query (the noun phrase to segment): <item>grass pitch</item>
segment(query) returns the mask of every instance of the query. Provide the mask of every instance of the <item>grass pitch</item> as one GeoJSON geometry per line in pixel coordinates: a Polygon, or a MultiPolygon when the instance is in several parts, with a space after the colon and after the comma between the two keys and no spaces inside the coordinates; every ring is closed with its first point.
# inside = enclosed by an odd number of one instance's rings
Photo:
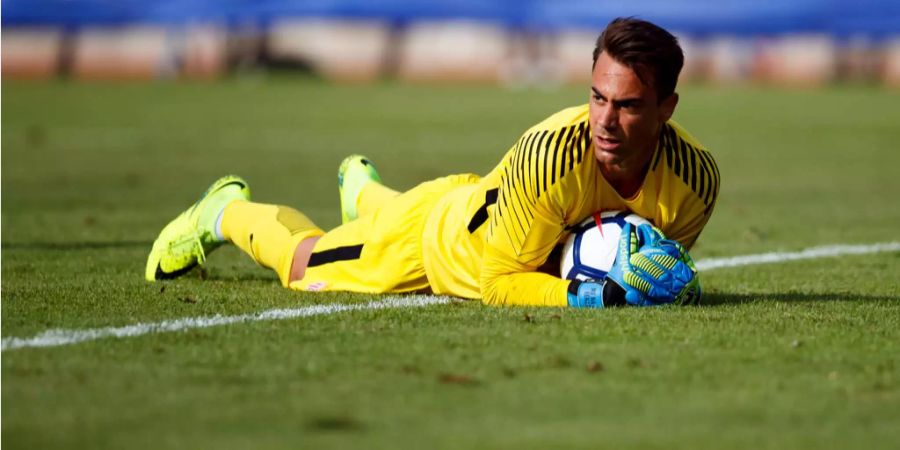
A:
{"type": "MultiPolygon", "coordinates": [[[[94,341],[55,348],[7,350],[2,353],[2,445],[9,448],[304,448],[893,448],[900,442],[900,252],[714,270],[703,274],[705,305],[697,308],[620,309],[604,311],[486,307],[472,301],[420,308],[353,312],[94,341]]],[[[249,180],[255,200],[297,206],[326,228],[338,224],[337,163],[350,152],[370,155],[387,183],[401,189],[452,172],[486,173],[525,129],[557,109],[586,101],[586,90],[506,91],[483,87],[440,88],[392,85],[337,87],[310,81],[282,78],[201,84],[2,84],[2,337],[30,337],[49,329],[86,329],[200,316],[231,315],[316,304],[365,303],[377,296],[297,293],[280,288],[274,276],[230,247],[212,254],[207,268],[173,282],[150,284],[142,279],[145,257],[159,229],[223,173],[238,173],[249,180]]],[[[799,249],[824,244],[863,244],[898,241],[900,94],[864,88],[800,91],[684,88],[676,118],[716,154],[723,180],[717,211],[692,254],[697,259],[799,249]]]]}

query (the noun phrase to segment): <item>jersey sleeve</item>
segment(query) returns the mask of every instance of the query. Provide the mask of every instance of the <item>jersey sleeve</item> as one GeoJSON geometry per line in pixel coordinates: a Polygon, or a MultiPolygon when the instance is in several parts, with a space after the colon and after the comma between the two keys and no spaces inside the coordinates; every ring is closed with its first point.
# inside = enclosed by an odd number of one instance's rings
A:
{"type": "Polygon", "coordinates": [[[681,177],[687,189],[691,191],[676,208],[677,213],[676,219],[666,231],[667,238],[677,240],[690,251],[712,214],[718,197],[720,180],[720,175],[716,162],[709,151],[689,147],[688,152],[689,158],[683,158],[687,161],[682,169],[681,177]]]}
{"type": "Polygon", "coordinates": [[[501,305],[521,305],[566,306],[568,282],[537,270],[547,259],[565,230],[566,214],[581,197],[574,187],[578,185],[573,180],[573,168],[582,162],[588,149],[589,137],[587,123],[583,122],[552,130],[532,130],[521,138],[509,153],[500,176],[497,202],[486,233],[480,281],[483,301],[488,304],[501,305]]]}
{"type": "Polygon", "coordinates": [[[719,194],[719,168],[712,154],[697,143],[695,139],[684,131],[676,132],[675,128],[666,125],[663,136],[666,150],[666,162],[673,175],[671,183],[681,185],[680,189],[671,188],[674,198],[669,213],[674,219],[663,230],[668,238],[676,240],[690,250],[694,245],[713,213],[719,194]]]}
{"type": "Polygon", "coordinates": [[[675,240],[682,244],[686,249],[690,250],[696,242],[697,238],[711,216],[703,213],[704,209],[695,204],[680,208],[686,219],[673,223],[669,230],[665,230],[665,234],[667,238],[675,240]]]}

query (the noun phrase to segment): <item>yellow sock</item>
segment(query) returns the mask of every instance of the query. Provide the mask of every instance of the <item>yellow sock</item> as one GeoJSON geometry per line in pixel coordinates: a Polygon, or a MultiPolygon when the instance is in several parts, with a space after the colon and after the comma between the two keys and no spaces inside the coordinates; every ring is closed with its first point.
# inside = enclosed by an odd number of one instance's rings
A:
{"type": "Polygon", "coordinates": [[[389,188],[380,183],[372,181],[365,184],[361,190],[357,197],[357,217],[361,217],[371,213],[378,209],[390,200],[399,195],[399,192],[389,188]]]}
{"type": "Polygon", "coordinates": [[[237,200],[230,203],[224,210],[221,229],[223,236],[239,247],[259,264],[276,271],[283,286],[287,287],[290,281],[291,266],[296,247],[302,241],[310,237],[320,236],[325,233],[302,213],[290,207],[237,200]]]}

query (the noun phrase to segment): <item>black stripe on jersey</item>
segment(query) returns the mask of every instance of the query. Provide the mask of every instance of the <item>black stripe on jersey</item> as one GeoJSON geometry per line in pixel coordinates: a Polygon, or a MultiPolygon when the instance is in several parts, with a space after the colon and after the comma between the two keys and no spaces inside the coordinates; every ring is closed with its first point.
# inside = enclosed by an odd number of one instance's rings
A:
{"type": "Polygon", "coordinates": [[[582,162],[586,152],[590,148],[591,140],[591,132],[589,124],[585,122],[584,126],[585,130],[583,138],[582,145],[579,149],[578,158],[578,163],[582,162]]]}
{"type": "Polygon", "coordinates": [[[667,162],[668,166],[674,170],[675,152],[674,153],[675,141],[675,132],[673,128],[667,126],[666,139],[666,150],[667,162]]]}
{"type": "Polygon", "coordinates": [[[579,148],[577,162],[582,162],[587,151],[590,147],[591,139],[591,132],[590,127],[588,123],[584,123],[583,128],[582,139],[579,148]]]}
{"type": "Polygon", "coordinates": [[[516,152],[516,159],[512,168],[515,172],[516,175],[515,180],[520,185],[525,179],[526,150],[530,148],[534,143],[539,133],[532,133],[526,141],[523,147],[516,152]]]}
{"type": "MultiPolygon", "coordinates": [[[[558,141],[557,131],[552,131],[546,142],[543,150],[544,154],[543,161],[543,169],[541,173],[540,177],[535,177],[542,180],[542,187],[538,190],[537,197],[539,198],[541,194],[549,188],[549,185],[547,181],[548,166],[550,150],[551,144],[556,136],[558,141]]],[[[536,167],[537,171],[541,169],[536,167]]]]}
{"type": "MultiPolygon", "coordinates": [[[[543,144],[546,137],[549,133],[549,130],[544,130],[540,135],[539,139],[531,146],[529,147],[525,158],[525,162],[526,170],[530,170],[532,164],[533,158],[538,154],[539,150],[543,144]]],[[[533,181],[527,186],[523,186],[532,201],[536,201],[539,191],[539,178],[535,176],[533,181]]]]}
{"type": "MultiPolygon", "coordinates": [[[[521,194],[513,197],[517,202],[520,207],[521,211],[529,218],[529,220],[533,219],[533,215],[528,208],[523,205],[523,200],[521,194]]],[[[515,185],[520,187],[522,193],[527,195],[527,191],[525,191],[526,185],[524,175],[524,169],[523,172],[523,178],[519,180],[515,180],[515,185]]]]}
{"type": "Polygon", "coordinates": [[[517,152],[522,148],[523,142],[527,139],[528,135],[522,137],[516,142],[515,147],[515,151],[517,152]]]}
{"type": "MultiPolygon", "coordinates": [[[[515,201],[514,205],[518,205],[523,217],[527,219],[527,223],[530,223],[533,219],[533,214],[529,208],[527,208],[522,195],[515,195],[510,197],[515,201]]],[[[523,232],[524,232],[526,221],[520,221],[523,225],[523,232]]],[[[517,186],[524,188],[524,184],[518,182],[517,186]]],[[[517,215],[518,218],[518,212],[517,215]]]]}
{"type": "Polygon", "coordinates": [[[695,147],[679,137],[673,127],[665,124],[663,133],[664,137],[663,142],[667,158],[667,166],[703,201],[706,206],[706,214],[710,212],[718,193],[719,181],[719,172],[714,160],[709,152],[695,147]]]}
{"type": "Polygon", "coordinates": [[[682,167],[683,168],[681,176],[684,183],[689,186],[689,172],[691,168],[688,166],[689,162],[689,158],[687,146],[687,143],[682,140],[679,143],[679,150],[681,155],[682,167]]]}
{"type": "Polygon", "coordinates": [[[651,170],[655,171],[658,165],[661,160],[662,155],[666,146],[666,137],[665,128],[668,126],[664,124],[660,131],[659,136],[655,158],[651,166],[651,170]]]}
{"type": "Polygon", "coordinates": [[[519,157],[519,176],[516,180],[518,185],[525,189],[526,187],[527,174],[525,172],[527,169],[530,159],[528,159],[528,150],[530,150],[538,140],[538,133],[534,133],[523,148],[519,157]]]}
{"type": "Polygon", "coordinates": [[[520,141],[521,145],[518,146],[515,152],[511,155],[511,159],[508,164],[504,170],[504,174],[508,177],[514,178],[518,178],[519,175],[517,170],[518,162],[521,158],[522,153],[524,148],[526,148],[529,140],[533,138],[532,133],[523,137],[520,141]]]}
{"type": "Polygon", "coordinates": [[[570,128],[565,128],[560,130],[560,131],[553,149],[552,163],[550,167],[551,181],[550,185],[555,184],[557,176],[557,161],[559,161],[559,154],[562,147],[564,147],[565,143],[568,138],[567,134],[570,130],[570,128]]]}
{"type": "Polygon", "coordinates": [[[672,142],[672,146],[674,158],[673,165],[673,170],[676,176],[681,176],[681,161],[680,150],[678,144],[681,139],[677,139],[672,142]]]}
{"type": "Polygon", "coordinates": [[[697,153],[695,148],[691,147],[693,151],[691,152],[690,156],[691,178],[691,187],[694,192],[698,192],[697,187],[697,169],[696,171],[697,163],[697,153]]]}
{"type": "Polygon", "coordinates": [[[522,158],[523,149],[527,147],[528,143],[534,136],[533,134],[529,134],[520,139],[519,144],[516,149],[512,156],[508,166],[505,172],[507,176],[510,176],[510,166],[512,169],[514,174],[518,177],[518,173],[514,170],[517,166],[518,161],[522,158]]]}
{"type": "Polygon", "coordinates": [[[703,198],[706,205],[705,214],[709,215],[718,195],[720,177],[718,169],[716,164],[712,157],[709,153],[705,151],[698,153],[705,162],[705,166],[711,175],[709,188],[704,198],[703,198]]]}
{"type": "Polygon", "coordinates": [[[516,185],[520,185],[525,179],[525,171],[524,167],[526,163],[526,158],[525,158],[527,150],[537,138],[538,134],[533,132],[528,138],[522,147],[516,153],[513,160],[508,169],[509,173],[508,174],[511,179],[516,185]]]}
{"type": "Polygon", "coordinates": [[[720,180],[720,175],[719,170],[716,163],[712,159],[711,155],[707,154],[709,157],[711,161],[713,166],[716,179],[715,192],[717,198],[718,192],[719,194],[720,180]]]}
{"type": "MultiPolygon", "coordinates": [[[[530,147],[526,156],[526,161],[530,164],[537,155],[544,143],[545,139],[549,133],[549,129],[542,132],[540,137],[536,144],[530,147]]],[[[529,195],[533,202],[539,197],[540,182],[540,177],[535,176],[531,183],[529,195]]]]}
{"type": "MultiPolygon", "coordinates": [[[[522,136],[506,161],[500,178],[498,198],[488,233],[493,233],[492,228],[502,224],[514,247],[518,247],[522,245],[535,218],[534,207],[541,195],[568,173],[574,170],[577,163],[581,163],[590,144],[590,134],[587,122],[583,121],[553,130],[538,130],[522,136]]],[[[482,217],[481,208],[475,213],[469,223],[470,233],[487,221],[487,217],[482,217]]]]}
{"type": "Polygon", "coordinates": [[[566,171],[566,166],[567,154],[569,153],[574,140],[576,126],[572,125],[566,129],[567,135],[564,144],[560,149],[560,153],[559,176],[560,179],[565,175],[566,171]]]}
{"type": "Polygon", "coordinates": [[[704,168],[709,172],[710,178],[708,189],[703,199],[708,208],[709,208],[718,194],[720,177],[718,168],[710,153],[706,151],[700,151],[699,155],[702,161],[704,168]]]}
{"type": "Polygon", "coordinates": [[[470,234],[475,232],[488,218],[488,207],[496,203],[498,198],[498,188],[496,188],[485,191],[485,201],[473,216],[469,223],[467,228],[470,234]]]}
{"type": "MultiPolygon", "coordinates": [[[[568,143],[567,142],[566,151],[568,159],[568,167],[565,172],[571,171],[574,167],[576,148],[581,137],[581,127],[575,127],[568,143]]],[[[561,176],[565,174],[562,172],[561,176]]]]}
{"type": "Polygon", "coordinates": [[[580,146],[583,141],[582,137],[584,132],[585,124],[581,123],[576,129],[571,140],[571,144],[568,149],[569,155],[569,162],[567,171],[573,171],[576,160],[576,156],[579,163],[581,161],[580,152],[580,146]]]}
{"type": "Polygon", "coordinates": [[[560,179],[570,170],[574,167],[573,161],[574,159],[574,147],[577,141],[581,137],[577,133],[578,130],[577,125],[572,125],[569,129],[570,131],[563,152],[563,157],[560,163],[560,173],[559,175],[560,179]],[[565,168],[568,164],[569,169],[565,168]]]}
{"type": "Polygon", "coordinates": [[[512,156],[515,159],[519,155],[527,140],[531,135],[525,135],[517,141],[515,148],[515,151],[512,156]]]}
{"type": "Polygon", "coordinates": [[[564,173],[566,155],[565,155],[567,143],[570,142],[572,128],[568,126],[563,133],[563,137],[562,141],[555,151],[554,156],[554,164],[553,168],[554,174],[558,173],[558,177],[561,179],[564,173]],[[559,158],[557,160],[556,155],[559,154],[559,158]],[[559,164],[556,164],[558,160],[559,164]]]}
{"type": "MultiPolygon", "coordinates": [[[[523,241],[526,233],[524,221],[522,220],[524,215],[517,211],[516,205],[512,200],[516,197],[512,195],[514,191],[510,178],[507,175],[502,181],[504,185],[503,194],[504,205],[511,214],[506,217],[511,220],[513,219],[518,226],[518,228],[521,233],[514,233],[515,229],[507,229],[507,233],[512,237],[513,235],[523,241]]],[[[519,203],[519,209],[521,209],[521,203],[519,203]]]]}
{"type": "Polygon", "coordinates": [[[334,262],[359,259],[363,247],[363,243],[358,245],[338,247],[318,252],[313,252],[310,256],[310,258],[306,268],[314,267],[334,262]]]}
{"type": "Polygon", "coordinates": [[[586,122],[580,125],[582,130],[581,135],[581,142],[578,143],[578,151],[575,155],[579,164],[584,158],[584,151],[588,149],[591,144],[591,128],[586,122]]]}
{"type": "Polygon", "coordinates": [[[525,145],[519,150],[510,168],[515,175],[514,180],[516,186],[520,186],[520,188],[524,194],[530,197],[526,186],[528,161],[527,156],[528,151],[538,142],[540,133],[536,132],[531,134],[525,145]]]}
{"type": "Polygon", "coordinates": [[[704,163],[704,160],[701,154],[698,154],[698,158],[699,176],[698,174],[699,184],[698,189],[695,191],[702,200],[705,195],[707,187],[709,184],[708,179],[710,178],[710,174],[708,169],[704,163]]]}

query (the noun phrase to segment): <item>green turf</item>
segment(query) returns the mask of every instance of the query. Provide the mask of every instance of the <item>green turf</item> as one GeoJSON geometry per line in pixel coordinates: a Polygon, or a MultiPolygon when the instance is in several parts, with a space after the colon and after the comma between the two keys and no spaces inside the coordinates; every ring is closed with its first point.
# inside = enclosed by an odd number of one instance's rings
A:
{"type": "MultiPolygon", "coordinates": [[[[706,304],[698,308],[623,309],[603,311],[486,307],[472,301],[415,309],[364,311],[90,342],[57,348],[8,350],[2,353],[2,445],[9,448],[753,448],[895,448],[900,437],[900,252],[709,271],[703,274],[706,304]]],[[[255,199],[297,206],[326,228],[338,224],[336,166],[349,152],[371,155],[386,182],[402,189],[447,172],[486,173],[523,130],[555,110],[586,100],[586,90],[508,91],[486,87],[332,86],[306,80],[275,78],[200,84],[2,84],[2,337],[29,337],[51,328],[93,328],[188,317],[238,314],[321,303],[359,303],[377,296],[295,293],[280,288],[274,276],[230,247],[213,254],[207,269],[171,283],[143,282],[144,259],[155,234],[219,175],[236,172],[249,180],[255,199]]],[[[684,88],[676,118],[716,154],[723,179],[717,211],[693,253],[695,259],[799,249],[824,244],[863,244],[896,241],[899,221],[900,93],[864,88],[800,90],[684,88]]]]}

